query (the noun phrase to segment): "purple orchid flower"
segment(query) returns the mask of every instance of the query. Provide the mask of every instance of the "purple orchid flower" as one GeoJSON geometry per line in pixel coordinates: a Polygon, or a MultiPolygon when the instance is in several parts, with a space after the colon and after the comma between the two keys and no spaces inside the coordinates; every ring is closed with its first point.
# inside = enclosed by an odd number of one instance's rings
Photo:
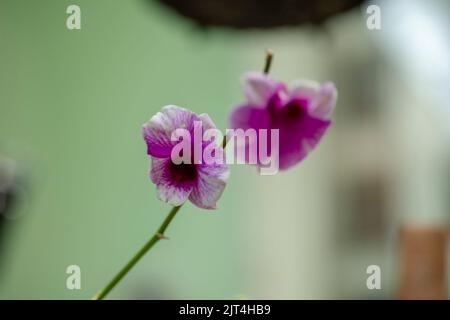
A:
{"type": "MultiPolygon", "coordinates": [[[[156,184],[158,191],[158,198],[174,206],[178,206],[182,204],[188,199],[198,207],[206,209],[215,209],[217,201],[224,190],[229,173],[229,167],[225,164],[209,164],[203,160],[201,164],[189,163],[176,164],[171,160],[172,149],[178,142],[171,139],[173,132],[177,129],[182,128],[187,130],[193,135],[195,121],[201,121],[202,130],[217,128],[207,114],[198,115],[186,109],[172,105],[165,106],[164,108],[143,125],[143,135],[147,145],[147,152],[151,157],[151,164],[150,177],[152,182],[156,184]]],[[[208,144],[202,142],[202,151],[208,144]]],[[[194,144],[194,138],[191,143],[194,144]]]]}
{"type": "MultiPolygon", "coordinates": [[[[247,101],[232,111],[230,118],[230,127],[234,129],[240,128],[245,130],[252,128],[256,130],[263,129],[279,129],[279,169],[285,170],[300,162],[317,144],[331,123],[330,116],[335,106],[337,98],[337,92],[333,83],[327,82],[321,85],[313,81],[303,80],[296,81],[290,89],[283,83],[275,81],[265,74],[257,72],[250,72],[244,78],[243,87],[247,101]]],[[[258,140],[249,143],[258,143],[258,140]]]]}

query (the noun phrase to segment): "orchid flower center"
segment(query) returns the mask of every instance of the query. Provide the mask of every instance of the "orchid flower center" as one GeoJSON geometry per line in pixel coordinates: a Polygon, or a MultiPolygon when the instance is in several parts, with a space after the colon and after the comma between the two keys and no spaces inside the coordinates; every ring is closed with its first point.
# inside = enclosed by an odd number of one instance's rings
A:
{"type": "MultiPolygon", "coordinates": [[[[169,170],[170,168],[171,177],[174,181],[181,182],[185,182],[194,181],[197,177],[198,174],[196,166],[194,162],[194,142],[192,142],[191,147],[191,159],[190,163],[186,163],[176,164],[171,161],[169,170]]],[[[183,156],[183,150],[180,151],[180,156],[183,156]]]]}
{"type": "Polygon", "coordinates": [[[194,163],[188,164],[184,163],[180,164],[175,164],[172,162],[170,162],[170,166],[169,168],[172,180],[177,182],[181,182],[194,181],[197,177],[198,174],[196,166],[194,163]]]}
{"type": "Polygon", "coordinates": [[[298,121],[302,119],[307,113],[308,101],[305,99],[295,99],[290,101],[283,107],[281,111],[282,117],[283,119],[288,121],[292,120],[297,122],[298,121]]]}
{"type": "Polygon", "coordinates": [[[298,123],[306,114],[307,116],[309,102],[307,99],[299,98],[291,99],[286,104],[278,93],[272,96],[269,100],[267,108],[272,119],[273,124],[281,124],[298,123]]]}

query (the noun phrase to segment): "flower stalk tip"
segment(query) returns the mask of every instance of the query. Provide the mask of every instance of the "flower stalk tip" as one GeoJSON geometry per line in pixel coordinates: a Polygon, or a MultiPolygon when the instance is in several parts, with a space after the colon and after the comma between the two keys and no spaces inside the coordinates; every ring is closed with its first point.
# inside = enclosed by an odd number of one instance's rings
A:
{"type": "Polygon", "coordinates": [[[265,65],[263,70],[264,74],[268,74],[270,70],[271,65],[273,58],[273,51],[269,49],[267,49],[266,52],[266,56],[265,65]]]}

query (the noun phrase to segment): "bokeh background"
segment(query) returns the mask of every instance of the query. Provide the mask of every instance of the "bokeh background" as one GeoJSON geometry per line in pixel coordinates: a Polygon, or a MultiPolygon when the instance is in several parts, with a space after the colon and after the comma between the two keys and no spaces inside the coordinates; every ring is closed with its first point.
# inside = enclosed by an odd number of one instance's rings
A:
{"type": "Polygon", "coordinates": [[[382,30],[367,30],[366,23],[368,2],[326,20],[323,24],[263,29],[204,28],[155,1],[83,0],[0,1],[0,185],[2,210],[7,213],[0,222],[0,299],[88,299],[109,280],[155,231],[170,208],[155,198],[155,188],[147,177],[149,161],[141,134],[141,125],[166,104],[174,104],[210,114],[219,128],[225,130],[230,109],[243,100],[239,79],[245,71],[262,69],[266,47],[276,52],[270,75],[288,82],[298,78],[334,81],[340,93],[332,127],[314,152],[300,166],[273,176],[260,176],[252,166],[233,166],[229,182],[215,212],[201,210],[190,204],[184,206],[166,233],[171,240],[158,243],[108,297],[118,299],[273,299],[398,298],[401,279],[400,230],[410,223],[446,231],[450,212],[450,190],[449,1],[380,1],[382,30]],[[81,7],[82,30],[66,29],[66,7],[72,3],[81,7]],[[82,290],[66,289],[66,267],[73,264],[81,266],[82,290]],[[382,290],[366,289],[366,267],[379,264],[382,274],[382,290]]]}

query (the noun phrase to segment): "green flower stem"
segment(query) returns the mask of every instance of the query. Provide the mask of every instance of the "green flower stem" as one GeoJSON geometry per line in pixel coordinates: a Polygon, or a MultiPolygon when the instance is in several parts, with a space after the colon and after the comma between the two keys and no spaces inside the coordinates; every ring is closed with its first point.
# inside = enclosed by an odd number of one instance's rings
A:
{"type": "Polygon", "coordinates": [[[131,259],[115,276],[109,283],[92,298],[94,300],[102,300],[117,284],[130,270],[158,241],[165,238],[164,233],[167,228],[181,207],[182,206],[173,207],[157,231],[153,236],[131,259]]]}
{"type": "MultiPolygon", "coordinates": [[[[168,215],[161,225],[158,230],[153,236],[131,259],[115,276],[109,283],[92,298],[94,300],[100,300],[104,298],[131,269],[158,241],[162,239],[166,239],[164,233],[178,211],[181,207],[181,205],[172,208],[168,215]]],[[[265,63],[263,71],[267,75],[270,69],[273,56],[273,52],[271,50],[267,50],[265,63]]],[[[225,149],[227,142],[227,138],[225,135],[222,142],[222,147],[225,149]]]]}

